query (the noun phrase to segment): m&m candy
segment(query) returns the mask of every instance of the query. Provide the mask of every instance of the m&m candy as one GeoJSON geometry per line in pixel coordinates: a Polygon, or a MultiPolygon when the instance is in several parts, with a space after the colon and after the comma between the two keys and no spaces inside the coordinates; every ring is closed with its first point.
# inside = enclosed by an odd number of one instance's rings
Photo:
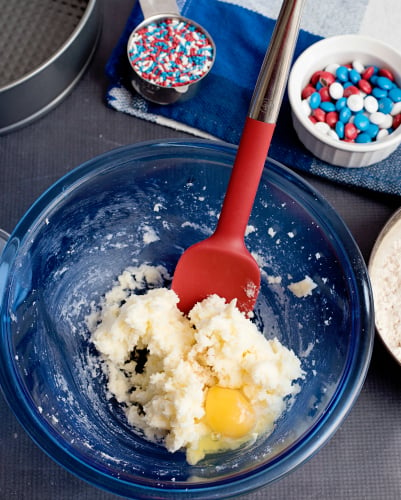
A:
{"type": "Polygon", "coordinates": [[[302,108],[314,124],[320,131],[335,139],[363,144],[382,139],[387,136],[401,125],[401,89],[396,82],[393,72],[387,68],[379,68],[374,65],[365,65],[356,60],[346,64],[332,63],[322,70],[314,72],[301,94],[302,108]]]}

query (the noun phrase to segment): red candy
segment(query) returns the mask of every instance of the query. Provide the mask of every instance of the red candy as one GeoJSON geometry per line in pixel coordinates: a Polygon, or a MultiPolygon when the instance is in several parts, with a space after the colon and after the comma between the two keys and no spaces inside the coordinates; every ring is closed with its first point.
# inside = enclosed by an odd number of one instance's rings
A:
{"type": "Polygon", "coordinates": [[[395,129],[399,127],[401,123],[401,113],[395,115],[393,119],[392,127],[395,129]]]}
{"type": "Polygon", "coordinates": [[[326,113],[320,108],[318,108],[313,111],[312,116],[314,116],[315,117],[317,121],[324,122],[326,118],[326,113]]]}
{"type": "Polygon", "coordinates": [[[335,77],[332,73],[325,71],[321,71],[319,77],[318,81],[320,82],[323,87],[329,86],[330,85],[335,81],[335,77]]]}
{"type": "Polygon", "coordinates": [[[374,75],[375,69],[373,66],[368,66],[370,67],[366,68],[362,74],[362,78],[365,80],[368,80],[374,75]]]}
{"type": "Polygon", "coordinates": [[[309,84],[308,84],[302,91],[301,95],[302,99],[307,99],[310,95],[316,91],[315,87],[313,85],[309,84]]]}
{"type": "Polygon", "coordinates": [[[385,68],[381,68],[378,73],[379,75],[387,78],[391,80],[392,81],[396,80],[395,79],[393,74],[390,70],[385,68]]]}
{"type": "Polygon", "coordinates": [[[359,90],[356,86],[352,85],[350,85],[344,89],[344,97],[348,97],[351,95],[355,94],[359,94],[360,91],[359,90]]]}
{"type": "Polygon", "coordinates": [[[366,80],[362,78],[362,79],[359,80],[358,85],[359,89],[363,92],[367,94],[371,94],[372,90],[372,87],[370,83],[366,80]]]}
{"type": "Polygon", "coordinates": [[[330,101],[331,99],[331,97],[329,91],[329,87],[325,86],[319,90],[319,93],[321,97],[321,101],[330,101]]]}
{"type": "Polygon", "coordinates": [[[338,112],[334,111],[331,111],[326,114],[326,118],[325,120],[328,125],[332,128],[334,128],[339,118],[338,116],[338,112]]]}
{"type": "Polygon", "coordinates": [[[358,131],[354,124],[349,122],[345,125],[344,130],[344,134],[346,139],[353,140],[357,137],[358,133],[358,131]]]}
{"type": "Polygon", "coordinates": [[[317,71],[311,76],[310,83],[314,86],[316,86],[317,82],[318,83],[320,76],[322,72],[323,71],[317,71]]]}

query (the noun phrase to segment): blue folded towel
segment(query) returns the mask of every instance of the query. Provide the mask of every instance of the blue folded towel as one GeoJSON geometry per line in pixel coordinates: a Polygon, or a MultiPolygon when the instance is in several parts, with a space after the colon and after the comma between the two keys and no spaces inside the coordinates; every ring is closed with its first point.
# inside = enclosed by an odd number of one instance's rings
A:
{"type": "MultiPolygon", "coordinates": [[[[134,92],[130,83],[126,47],[130,33],[144,18],[137,2],[128,20],[124,30],[107,64],[106,70],[110,83],[106,98],[108,105],[117,110],[179,130],[186,131],[201,137],[215,137],[234,144],[238,144],[254,87],[261,64],[273,30],[281,1],[262,2],[258,0],[234,0],[230,1],[214,0],[177,0],[182,15],[197,22],[208,30],[216,43],[217,57],[211,72],[201,84],[200,89],[192,99],[167,106],[160,106],[147,102],[134,92]]],[[[270,149],[269,156],[296,170],[304,171],[344,184],[392,194],[401,195],[401,147],[387,159],[370,167],[352,169],[332,166],[318,159],[306,150],[297,138],[292,125],[289,102],[285,95],[270,149]]],[[[363,17],[369,7],[369,0],[354,0],[353,5],[357,12],[345,22],[342,16],[321,17],[322,8],[317,10],[309,2],[296,48],[295,58],[310,45],[325,36],[350,32],[360,32],[360,24],[367,21],[363,17]]],[[[345,3],[338,0],[331,0],[330,5],[338,3],[345,3]]]]}

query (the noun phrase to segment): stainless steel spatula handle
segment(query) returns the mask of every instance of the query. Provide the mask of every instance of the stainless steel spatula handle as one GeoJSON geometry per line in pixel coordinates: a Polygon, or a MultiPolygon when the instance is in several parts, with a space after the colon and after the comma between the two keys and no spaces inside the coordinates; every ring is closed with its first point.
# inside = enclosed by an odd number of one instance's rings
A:
{"type": "Polygon", "coordinates": [[[268,51],[265,56],[254,91],[249,110],[248,115],[251,118],[268,123],[276,123],[286,85],[289,70],[292,60],[292,56],[297,39],[302,11],[305,0],[284,0],[270,43],[268,51]]]}

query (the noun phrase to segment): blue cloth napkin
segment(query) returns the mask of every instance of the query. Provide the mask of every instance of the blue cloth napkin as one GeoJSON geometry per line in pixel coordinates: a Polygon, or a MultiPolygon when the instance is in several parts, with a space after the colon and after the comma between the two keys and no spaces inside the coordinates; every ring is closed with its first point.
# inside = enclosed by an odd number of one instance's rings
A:
{"type": "MultiPolygon", "coordinates": [[[[189,132],[201,137],[214,137],[234,144],[238,144],[258,73],[275,24],[275,18],[265,15],[260,11],[247,9],[237,1],[230,2],[218,0],[177,0],[182,15],[197,22],[208,30],[215,42],[217,57],[211,72],[201,84],[200,89],[192,99],[167,106],[156,105],[142,99],[131,87],[126,52],[126,46],[130,33],[144,18],[137,2],[123,32],[105,68],[110,84],[106,97],[108,105],[117,110],[176,129],[189,132]]],[[[401,147],[387,159],[370,167],[349,169],[330,165],[318,159],[306,150],[297,137],[293,128],[288,98],[285,94],[276,129],[268,155],[296,170],[303,171],[344,184],[392,194],[401,195],[401,147]]],[[[306,29],[301,29],[294,58],[309,46],[323,37],[319,34],[313,33],[306,29]]],[[[360,9],[368,5],[368,0],[355,0],[354,4],[360,4],[360,9]]],[[[346,26],[351,33],[354,26],[346,26]]],[[[314,15],[308,14],[308,20],[314,15]]]]}

